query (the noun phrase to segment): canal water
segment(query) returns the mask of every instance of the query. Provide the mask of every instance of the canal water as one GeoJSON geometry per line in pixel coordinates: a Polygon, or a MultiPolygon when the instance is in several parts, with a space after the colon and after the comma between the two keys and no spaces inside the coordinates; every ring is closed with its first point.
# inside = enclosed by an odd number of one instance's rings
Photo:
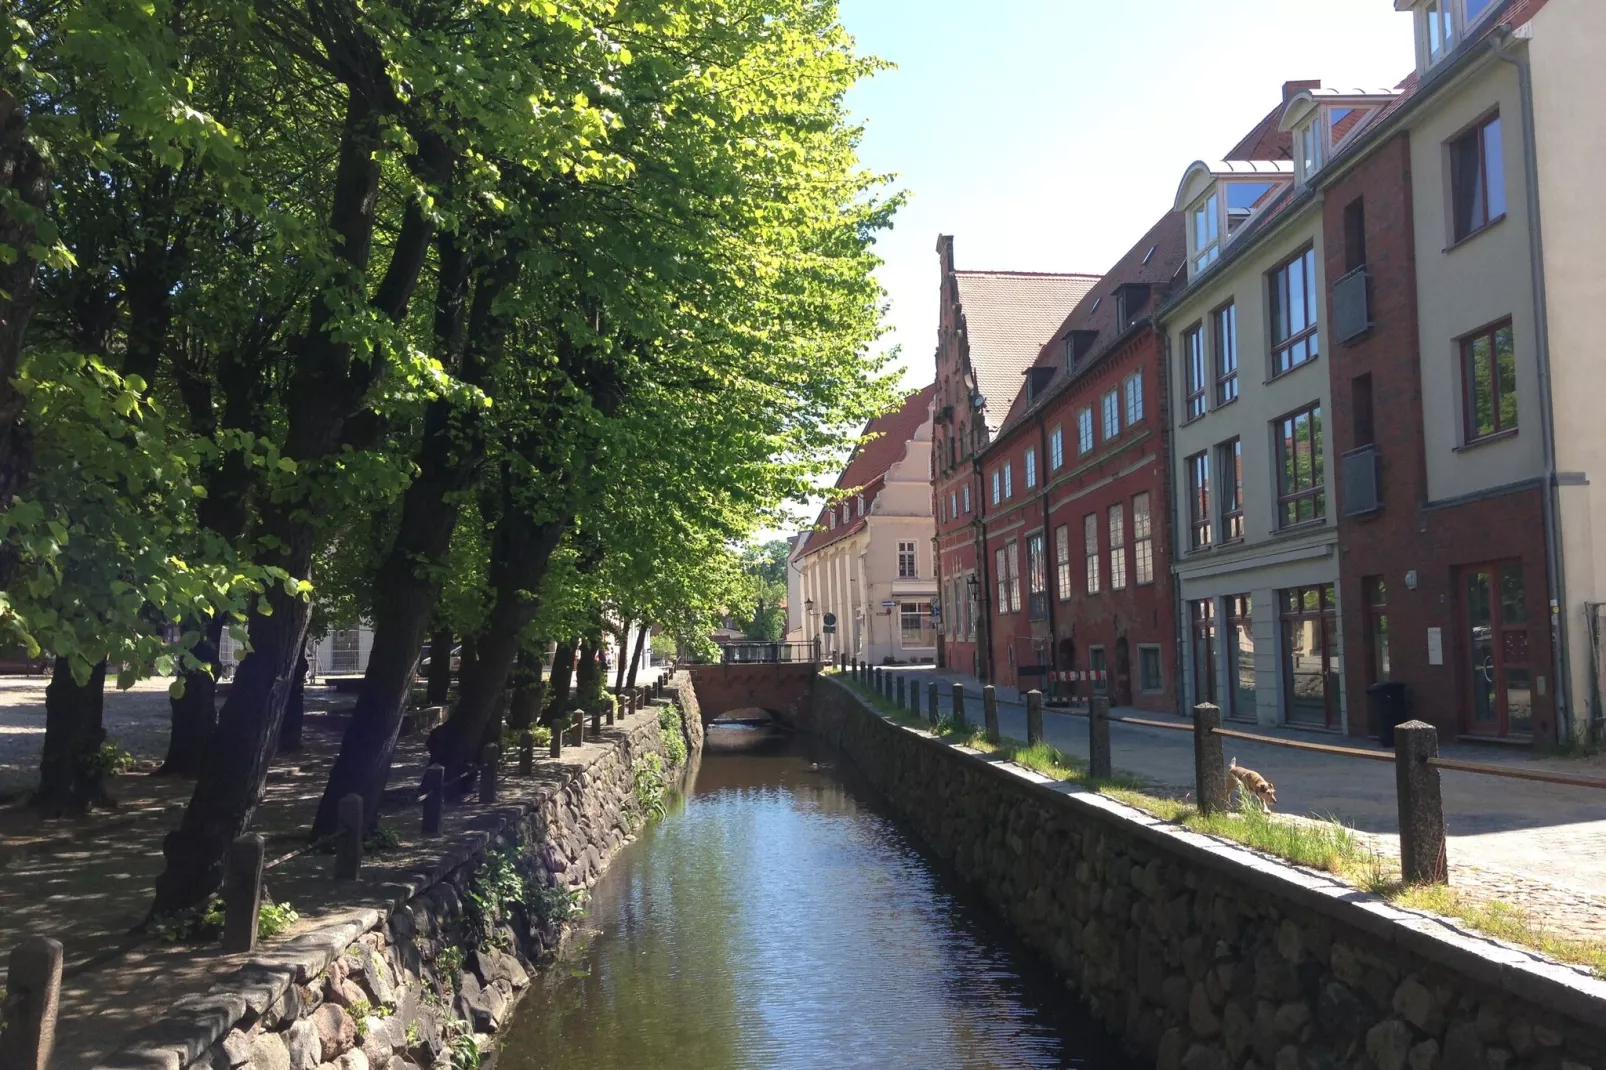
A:
{"type": "Polygon", "coordinates": [[[783,741],[779,749],[705,754],[683,799],[620,854],[594,891],[586,924],[596,930],[582,950],[543,975],[519,1005],[496,1070],[634,1070],[863,1067],[894,1068],[1073,1067],[1089,1070],[1130,1070],[1131,1066],[1047,970],[943,873],[850,771],[783,741]]]}

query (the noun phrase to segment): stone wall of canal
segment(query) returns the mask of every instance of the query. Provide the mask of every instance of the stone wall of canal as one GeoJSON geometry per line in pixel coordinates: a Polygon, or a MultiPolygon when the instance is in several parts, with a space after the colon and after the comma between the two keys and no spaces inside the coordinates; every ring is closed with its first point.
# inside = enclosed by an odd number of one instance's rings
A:
{"type": "Polygon", "coordinates": [[[1099,795],[1075,790],[896,725],[870,710],[844,684],[821,676],[804,727],[837,744],[934,850],[1037,950],[1131,1053],[1166,1070],[1606,1070],[1606,982],[1456,929],[1440,920],[1401,911],[1348,885],[1167,824],[1099,795]]]}
{"type": "MultiPolygon", "coordinates": [[[[566,752],[558,762],[539,761],[533,789],[503,770],[502,805],[476,821],[477,829],[445,844],[437,860],[404,883],[384,885],[390,901],[364,906],[265,949],[213,991],[186,998],[101,1065],[109,1070],[321,1070],[415,1070],[447,1060],[464,1024],[482,1039],[503,1030],[515,999],[539,967],[561,953],[574,923],[540,915],[555,912],[550,903],[513,906],[484,941],[473,924],[475,879],[499,859],[510,861],[535,885],[572,890],[591,887],[645,820],[636,796],[635,772],[646,754],[657,754],[672,786],[685,767],[669,763],[657,716],[637,715],[606,731],[602,745],[566,752]]],[[[683,672],[671,679],[666,692],[682,711],[682,730],[692,762],[701,751],[703,731],[695,693],[683,672]]]]}

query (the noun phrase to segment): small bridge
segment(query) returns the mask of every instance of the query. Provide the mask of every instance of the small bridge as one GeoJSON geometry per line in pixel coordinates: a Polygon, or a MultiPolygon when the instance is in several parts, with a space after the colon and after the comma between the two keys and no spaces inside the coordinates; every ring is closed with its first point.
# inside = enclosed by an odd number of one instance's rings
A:
{"type": "Polygon", "coordinates": [[[705,725],[716,720],[733,720],[726,714],[734,714],[736,720],[751,720],[753,709],[768,711],[781,724],[796,725],[802,720],[812,700],[814,680],[821,666],[813,661],[733,661],[724,664],[687,666],[705,725]]]}

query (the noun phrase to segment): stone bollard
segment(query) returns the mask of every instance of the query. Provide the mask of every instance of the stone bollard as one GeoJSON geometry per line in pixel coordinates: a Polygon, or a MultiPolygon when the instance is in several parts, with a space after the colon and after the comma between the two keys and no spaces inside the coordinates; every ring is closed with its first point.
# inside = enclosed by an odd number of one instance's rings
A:
{"type": "Polygon", "coordinates": [[[1089,776],[1096,780],[1108,779],[1113,775],[1110,744],[1109,699],[1107,695],[1095,695],[1090,702],[1089,731],[1089,776]]]}
{"type": "Polygon", "coordinates": [[[524,777],[533,776],[534,740],[534,733],[528,729],[521,733],[520,740],[520,751],[519,774],[524,777]]]}
{"type": "Polygon", "coordinates": [[[1044,743],[1043,696],[1040,690],[1034,689],[1026,693],[1026,728],[1027,742],[1029,746],[1044,743]]]}
{"type": "Polygon", "coordinates": [[[422,783],[423,804],[422,811],[422,832],[426,835],[435,835],[440,833],[444,800],[444,767],[438,764],[432,764],[426,768],[422,783]]]}
{"type": "Polygon", "coordinates": [[[935,680],[928,684],[928,723],[933,726],[937,725],[940,719],[939,700],[939,685],[935,680]]]}
{"type": "Polygon", "coordinates": [[[591,716],[591,730],[590,735],[593,742],[597,741],[600,737],[603,724],[603,711],[600,705],[593,709],[591,716]]]}
{"type": "Polygon", "coordinates": [[[966,715],[963,684],[955,681],[952,685],[951,696],[952,706],[951,715],[954,726],[960,730],[968,727],[966,715]]]}
{"type": "Polygon", "coordinates": [[[918,719],[921,711],[921,688],[918,681],[911,681],[909,695],[910,713],[918,719]]]}
{"type": "Polygon", "coordinates": [[[1196,780],[1196,799],[1201,814],[1226,813],[1229,805],[1229,793],[1223,753],[1222,738],[1214,732],[1221,724],[1220,708],[1210,703],[1201,703],[1194,706],[1194,720],[1196,780]]]}
{"type": "Polygon", "coordinates": [[[989,743],[998,744],[1001,738],[1001,729],[994,685],[989,684],[982,687],[982,694],[985,737],[989,743]]]}
{"type": "Polygon", "coordinates": [[[897,706],[901,709],[906,706],[906,681],[904,676],[897,675],[895,685],[896,697],[895,701],[897,706]]]}
{"type": "Polygon", "coordinates": [[[550,726],[551,732],[549,742],[549,759],[561,759],[563,743],[563,734],[567,726],[555,720],[550,726]]]}
{"type": "Polygon", "coordinates": [[[494,804],[497,800],[499,762],[500,758],[500,749],[497,744],[491,743],[484,746],[481,756],[481,772],[479,780],[479,801],[483,804],[494,804]]]}
{"type": "Polygon", "coordinates": [[[236,838],[231,844],[227,859],[223,895],[225,911],[222,945],[225,953],[251,952],[256,949],[264,860],[264,839],[261,833],[250,833],[236,838]]]}
{"type": "Polygon", "coordinates": [[[571,714],[570,736],[569,743],[574,746],[581,746],[585,743],[584,728],[585,711],[581,709],[576,709],[571,714]]]}
{"type": "Polygon", "coordinates": [[[363,813],[363,797],[355,792],[342,797],[339,804],[334,875],[336,880],[356,880],[360,872],[364,830],[363,813]]]}
{"type": "Polygon", "coordinates": [[[55,939],[30,935],[13,949],[9,958],[3,1014],[0,1020],[0,1068],[7,1070],[47,1070],[51,1062],[54,1047],[63,959],[63,945],[55,939]]]}
{"type": "Polygon", "coordinates": [[[1395,765],[1397,786],[1402,877],[1407,884],[1448,883],[1446,844],[1439,769],[1427,762],[1438,755],[1437,731],[1433,726],[1417,719],[1398,725],[1395,731],[1395,765]]]}
{"type": "Polygon", "coordinates": [[[613,726],[616,722],[616,718],[620,703],[624,701],[622,695],[615,697],[615,701],[611,704],[605,703],[602,711],[605,723],[609,726],[613,726]]]}

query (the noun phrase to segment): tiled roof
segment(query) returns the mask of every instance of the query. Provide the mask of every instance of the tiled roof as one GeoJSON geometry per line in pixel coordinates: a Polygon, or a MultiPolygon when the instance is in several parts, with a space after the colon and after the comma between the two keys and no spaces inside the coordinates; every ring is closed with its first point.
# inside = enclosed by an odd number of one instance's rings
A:
{"type": "Polygon", "coordinates": [[[1283,89],[1283,102],[1271,111],[1236,145],[1224,155],[1227,160],[1276,160],[1292,158],[1292,133],[1279,130],[1282,111],[1288,100],[1301,90],[1315,90],[1321,87],[1321,80],[1298,80],[1285,83],[1283,89]]]}
{"type": "MultiPolygon", "coordinates": [[[[1144,316],[1164,299],[1168,287],[1186,258],[1184,217],[1182,212],[1172,211],[1161,217],[1079,302],[1037,352],[1033,366],[1054,368],[1053,374],[1036,394],[1040,403],[1057,392],[1062,385],[1087,373],[1126,331],[1118,324],[1116,290],[1124,284],[1145,284],[1152,287],[1144,316]],[[1073,331],[1094,331],[1091,348],[1068,375],[1065,365],[1064,339],[1073,331]]],[[[1016,384],[1016,394],[1003,427],[1011,427],[1031,412],[1034,406],[1027,402],[1023,376],[1016,384]]]]}
{"type": "MultiPolygon", "coordinates": [[[[930,416],[931,403],[935,392],[935,384],[929,384],[922,389],[909,394],[898,407],[870,421],[834,485],[838,491],[862,487],[867,515],[889,469],[903,458],[907,444],[930,416]]],[[[839,523],[834,530],[829,527],[825,519],[833,505],[826,505],[818,513],[815,529],[807,533],[803,553],[811,553],[863,528],[864,519],[858,518],[847,524],[839,523]]],[[[850,496],[845,503],[851,507],[854,499],[850,496]]]]}
{"type": "Polygon", "coordinates": [[[997,432],[1021,383],[1021,373],[1031,364],[1067,314],[1099,280],[1099,276],[1083,274],[1043,274],[997,271],[954,271],[965,324],[971,366],[977,378],[977,388],[989,401],[983,417],[990,431],[997,432]]]}

